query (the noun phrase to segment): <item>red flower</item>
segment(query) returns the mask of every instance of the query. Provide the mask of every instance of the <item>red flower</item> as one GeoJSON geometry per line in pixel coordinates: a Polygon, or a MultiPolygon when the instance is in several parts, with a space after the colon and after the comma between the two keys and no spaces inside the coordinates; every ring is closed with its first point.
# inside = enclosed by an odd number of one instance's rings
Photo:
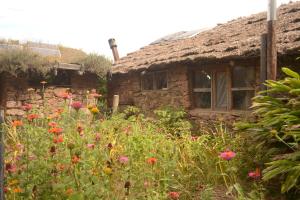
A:
{"type": "Polygon", "coordinates": [[[180,193],[178,192],[169,192],[168,195],[169,198],[175,200],[179,199],[180,193]]]}
{"type": "Polygon", "coordinates": [[[76,101],[72,103],[71,106],[73,108],[77,111],[79,111],[79,108],[80,110],[83,106],[81,102],[77,101],[76,101]]]}
{"type": "Polygon", "coordinates": [[[77,128],[77,130],[79,134],[83,132],[84,128],[82,126],[78,125],[77,128]]]}
{"type": "Polygon", "coordinates": [[[55,143],[62,143],[64,140],[62,135],[58,135],[60,136],[54,138],[53,141],[55,143]]]}
{"type": "Polygon", "coordinates": [[[261,173],[259,168],[255,168],[257,169],[254,171],[249,172],[248,175],[250,178],[257,179],[261,177],[261,173]]]}
{"type": "Polygon", "coordinates": [[[32,105],[30,104],[24,104],[22,107],[23,110],[26,111],[30,111],[32,109],[32,105]]]}
{"type": "Polygon", "coordinates": [[[17,127],[23,126],[23,122],[18,120],[16,120],[12,122],[12,126],[17,127]]]}
{"type": "Polygon", "coordinates": [[[109,143],[107,146],[107,147],[110,151],[113,147],[112,143],[109,143]]]}
{"type": "Polygon", "coordinates": [[[101,133],[96,133],[95,138],[96,143],[97,142],[100,141],[100,137],[101,139],[100,134],[101,133]]]}
{"type": "Polygon", "coordinates": [[[72,163],[75,164],[79,162],[80,160],[81,159],[77,156],[75,154],[72,158],[72,163]]]}
{"type": "Polygon", "coordinates": [[[36,114],[29,114],[27,117],[28,121],[33,121],[33,120],[38,118],[39,116],[36,114]]]}
{"type": "Polygon", "coordinates": [[[62,128],[54,127],[52,129],[51,127],[48,131],[49,133],[53,133],[57,135],[61,134],[63,130],[62,128]]]}
{"type": "Polygon", "coordinates": [[[5,167],[5,168],[8,172],[13,173],[17,171],[17,169],[16,165],[11,163],[7,163],[5,167]]]}
{"type": "Polygon", "coordinates": [[[148,158],[147,161],[148,163],[153,165],[157,162],[157,158],[151,157],[152,158],[148,158]]]}
{"type": "Polygon", "coordinates": [[[51,146],[50,151],[50,153],[55,154],[56,152],[56,147],[55,146],[51,146]]]}
{"type": "Polygon", "coordinates": [[[236,153],[232,151],[228,150],[225,151],[221,153],[220,152],[220,157],[225,160],[229,161],[230,160],[236,156],[236,153]]]}
{"type": "Polygon", "coordinates": [[[51,127],[56,127],[57,125],[57,123],[55,122],[50,122],[47,124],[51,127]]]}

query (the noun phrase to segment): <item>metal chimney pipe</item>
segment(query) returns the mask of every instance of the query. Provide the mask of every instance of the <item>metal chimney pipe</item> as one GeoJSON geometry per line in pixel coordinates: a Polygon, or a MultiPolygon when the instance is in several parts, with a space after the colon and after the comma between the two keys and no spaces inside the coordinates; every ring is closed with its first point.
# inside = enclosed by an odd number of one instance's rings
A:
{"type": "Polygon", "coordinates": [[[111,48],[113,54],[114,60],[115,62],[119,60],[119,54],[117,48],[116,42],[114,38],[112,38],[108,40],[110,48],[111,48]]]}

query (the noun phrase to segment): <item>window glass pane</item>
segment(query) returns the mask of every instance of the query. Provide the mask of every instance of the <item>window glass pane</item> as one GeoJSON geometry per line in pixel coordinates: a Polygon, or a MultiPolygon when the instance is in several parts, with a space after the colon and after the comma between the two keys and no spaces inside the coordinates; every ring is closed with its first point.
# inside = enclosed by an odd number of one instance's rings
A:
{"type": "Polygon", "coordinates": [[[216,108],[227,108],[227,81],[226,72],[217,72],[216,75],[216,108]]]}
{"type": "Polygon", "coordinates": [[[157,72],[156,74],[155,72],[156,87],[156,89],[160,90],[159,89],[167,88],[167,72],[157,72]]]}
{"type": "Polygon", "coordinates": [[[247,91],[243,90],[245,91],[233,91],[232,93],[233,105],[233,109],[240,110],[246,110],[250,108],[252,101],[251,103],[251,98],[254,97],[254,91],[247,91]]]}
{"type": "Polygon", "coordinates": [[[196,92],[198,93],[194,93],[194,98],[195,106],[199,108],[211,108],[211,93],[209,92],[196,92]]]}
{"type": "Polygon", "coordinates": [[[195,72],[194,81],[194,88],[211,88],[211,80],[212,78],[211,73],[204,70],[200,70],[202,71],[197,71],[195,72]]]}
{"type": "Polygon", "coordinates": [[[142,89],[145,90],[153,90],[153,73],[146,73],[146,74],[142,76],[142,89]]]}
{"type": "Polygon", "coordinates": [[[237,87],[254,87],[255,81],[255,68],[253,67],[243,67],[237,66],[233,68],[232,73],[232,87],[236,88],[237,87]]]}

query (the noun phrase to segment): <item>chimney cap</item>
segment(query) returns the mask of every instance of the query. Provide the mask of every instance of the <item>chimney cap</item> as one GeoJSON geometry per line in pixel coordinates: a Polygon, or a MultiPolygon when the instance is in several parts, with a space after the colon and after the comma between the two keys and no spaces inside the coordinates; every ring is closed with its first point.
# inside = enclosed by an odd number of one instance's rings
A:
{"type": "Polygon", "coordinates": [[[117,47],[116,42],[114,38],[110,38],[108,41],[110,46],[110,48],[117,47]]]}

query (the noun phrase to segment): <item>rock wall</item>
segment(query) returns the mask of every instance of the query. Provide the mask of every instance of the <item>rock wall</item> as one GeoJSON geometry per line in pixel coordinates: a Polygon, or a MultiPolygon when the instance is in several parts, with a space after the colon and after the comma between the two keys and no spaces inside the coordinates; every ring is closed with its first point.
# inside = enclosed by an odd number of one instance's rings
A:
{"type": "Polygon", "coordinates": [[[53,86],[49,86],[46,83],[43,90],[42,84],[35,86],[29,86],[28,81],[25,77],[15,77],[10,75],[6,75],[5,80],[5,90],[1,93],[5,92],[6,106],[6,116],[22,116],[26,113],[22,109],[22,107],[25,103],[32,104],[34,108],[37,108],[44,105],[50,108],[55,108],[61,106],[65,102],[61,95],[69,89],[72,94],[73,100],[86,101],[87,92],[98,87],[97,77],[93,75],[82,75],[84,76],[75,75],[71,77],[71,87],[53,86]]]}
{"type": "Polygon", "coordinates": [[[190,93],[188,81],[187,68],[186,66],[174,65],[168,69],[168,89],[162,90],[141,90],[141,77],[140,72],[134,72],[127,74],[114,74],[109,82],[108,87],[109,97],[108,101],[111,106],[112,104],[113,95],[119,95],[120,101],[120,105],[134,105],[140,108],[144,111],[152,110],[160,107],[167,106],[172,105],[170,106],[182,107],[188,109],[191,105],[190,97],[189,93],[190,93]]]}

